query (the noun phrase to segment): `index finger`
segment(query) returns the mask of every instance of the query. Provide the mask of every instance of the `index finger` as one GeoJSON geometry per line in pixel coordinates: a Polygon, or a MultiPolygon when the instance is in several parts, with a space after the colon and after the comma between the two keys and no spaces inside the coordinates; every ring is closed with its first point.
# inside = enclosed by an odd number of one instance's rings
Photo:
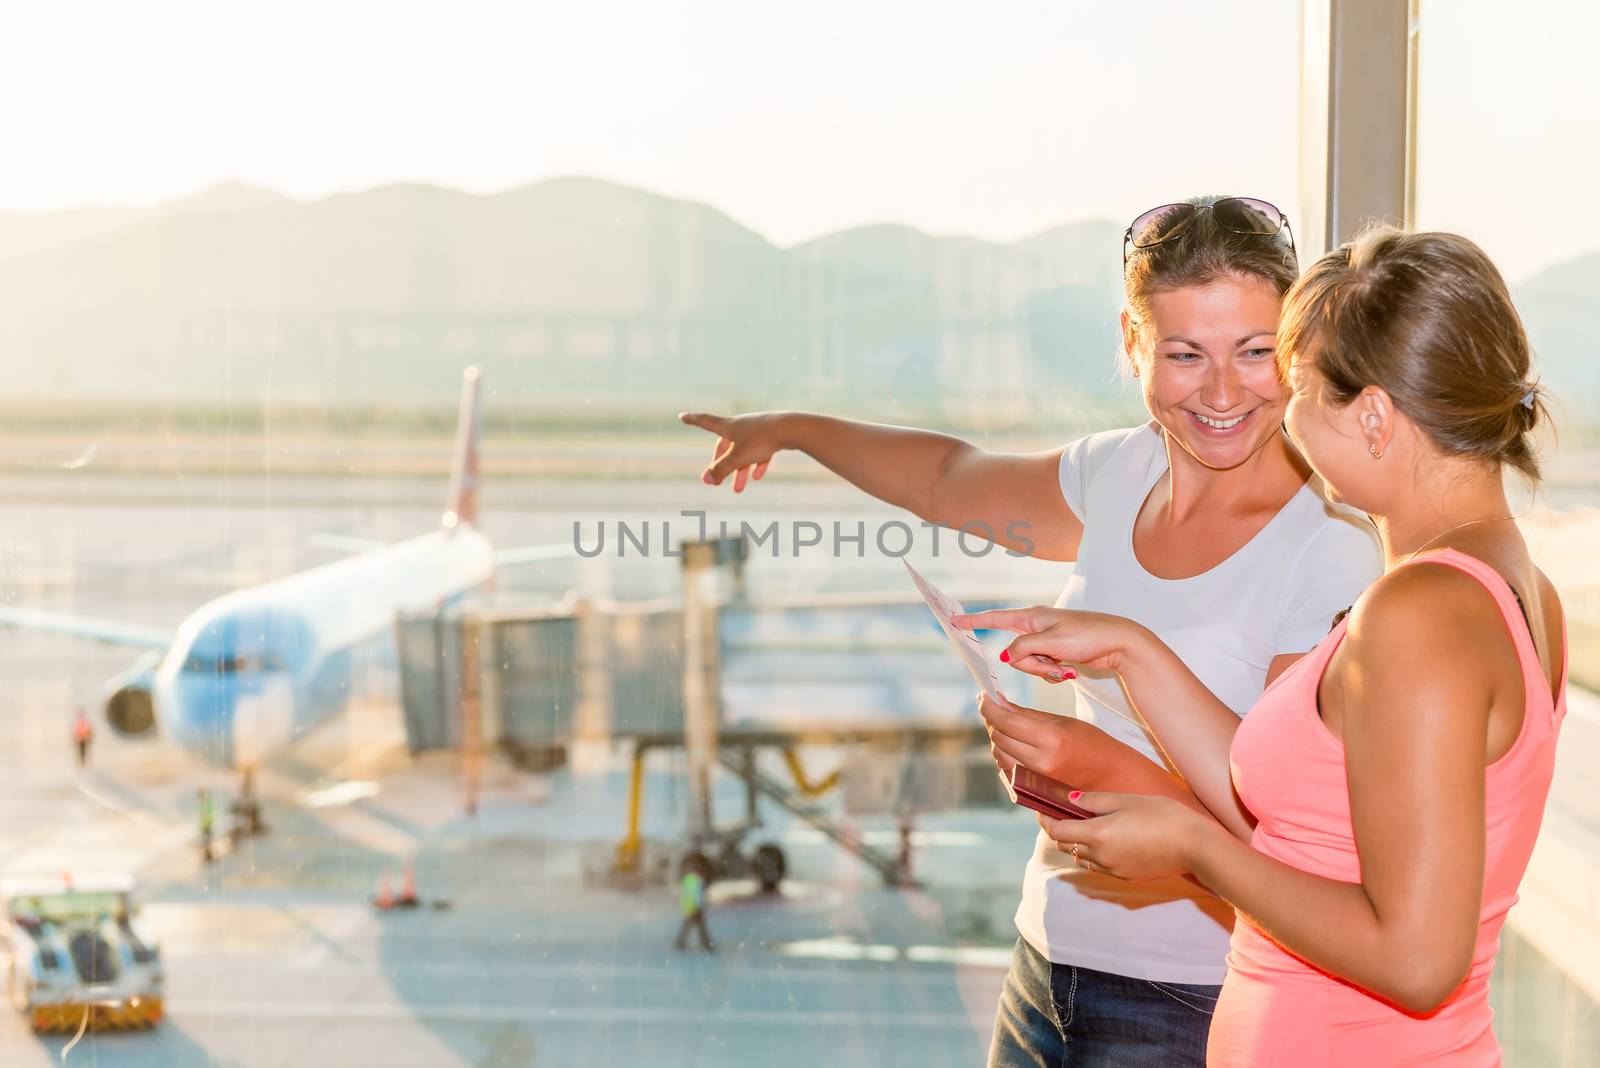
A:
{"type": "Polygon", "coordinates": [[[1029,634],[1038,628],[1038,607],[997,609],[974,613],[957,613],[950,618],[953,626],[968,630],[986,628],[1007,630],[1020,634],[1029,634]]]}
{"type": "Polygon", "coordinates": [[[720,435],[727,422],[725,418],[708,413],[688,412],[679,412],[678,417],[679,421],[684,424],[697,427],[720,435]]]}

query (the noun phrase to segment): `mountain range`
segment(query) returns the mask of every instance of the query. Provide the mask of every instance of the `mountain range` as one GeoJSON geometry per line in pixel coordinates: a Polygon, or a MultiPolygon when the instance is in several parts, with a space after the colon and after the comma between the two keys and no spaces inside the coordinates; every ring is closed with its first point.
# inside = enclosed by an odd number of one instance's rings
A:
{"type": "MultiPolygon", "coordinates": [[[[397,184],[305,202],[239,183],[184,200],[148,208],[89,208],[38,215],[0,215],[0,363],[11,402],[124,404],[254,410],[448,405],[463,364],[480,364],[493,401],[529,411],[595,411],[795,405],[839,407],[882,414],[938,412],[963,421],[1024,420],[1072,407],[1128,403],[1130,392],[1114,373],[1120,290],[1119,225],[1105,220],[1069,223],[1008,245],[893,225],[865,225],[783,249],[714,208],[591,178],[572,176],[484,196],[421,184],[397,184]]],[[[1586,406],[1600,393],[1600,373],[1586,356],[1600,285],[1600,253],[1541,272],[1517,291],[1551,386],[1586,406]]]]}

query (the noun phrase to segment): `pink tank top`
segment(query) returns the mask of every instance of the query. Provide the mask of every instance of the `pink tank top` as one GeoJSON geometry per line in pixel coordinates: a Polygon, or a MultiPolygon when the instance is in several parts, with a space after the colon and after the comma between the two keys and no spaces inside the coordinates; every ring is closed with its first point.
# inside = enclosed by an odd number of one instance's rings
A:
{"type": "MultiPolygon", "coordinates": [[[[1560,697],[1554,702],[1516,597],[1501,575],[1483,561],[1450,549],[1425,554],[1421,561],[1455,567],[1479,580],[1495,599],[1515,645],[1527,692],[1521,729],[1509,750],[1486,769],[1486,866],[1478,935],[1469,975],[1443,1006],[1425,1016],[1411,1014],[1294,956],[1240,916],[1232,935],[1227,975],[1209,1036],[1208,1064],[1217,1068],[1294,1065],[1298,1068],[1440,1064],[1471,1066],[1500,1064],[1500,1051],[1491,1027],[1488,987],[1499,935],[1534,847],[1554,769],[1555,743],[1565,711],[1566,664],[1564,638],[1560,697]]],[[[1273,683],[1239,727],[1231,751],[1232,777],[1240,797],[1258,820],[1251,847],[1300,870],[1347,882],[1360,881],[1360,863],[1353,836],[1343,745],[1322,722],[1317,709],[1317,688],[1347,626],[1342,619],[1324,640],[1273,683]]]]}

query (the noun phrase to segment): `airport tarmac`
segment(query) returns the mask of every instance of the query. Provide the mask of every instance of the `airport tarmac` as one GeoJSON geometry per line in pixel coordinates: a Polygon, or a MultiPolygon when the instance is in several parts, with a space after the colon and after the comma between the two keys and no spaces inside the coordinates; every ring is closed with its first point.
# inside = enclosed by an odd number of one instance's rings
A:
{"type": "MultiPolygon", "coordinates": [[[[535,775],[492,763],[477,816],[466,816],[459,765],[443,757],[412,759],[386,745],[375,759],[349,759],[348,738],[312,738],[294,765],[265,777],[270,833],[206,868],[195,849],[189,779],[183,760],[114,741],[95,751],[89,772],[75,770],[62,743],[55,754],[7,769],[0,860],[8,870],[122,869],[139,874],[144,915],[161,939],[168,975],[168,1020],[154,1032],[87,1035],[65,1064],[136,1066],[511,1066],[625,1062],[655,1065],[971,1065],[981,1063],[1006,960],[1016,882],[1034,827],[1023,811],[961,812],[921,819],[914,849],[926,890],[887,891],[866,867],[776,812],[763,832],[788,851],[793,873],[780,897],[762,897],[740,882],[716,885],[709,918],[718,953],[676,953],[669,944],[678,922],[672,888],[618,889],[596,884],[585,872],[606,855],[620,826],[622,774],[614,768],[535,775]],[[406,859],[413,861],[422,908],[380,913],[370,901],[385,873],[397,893],[406,859]]],[[[1510,1064],[1589,1063],[1545,1059],[1562,1031],[1534,1029],[1531,1013],[1551,1011],[1500,978],[1502,1039],[1526,1050],[1510,1064]]],[[[1600,721],[1590,706],[1571,725],[1552,817],[1572,832],[1581,761],[1600,755],[1600,721]]],[[[35,1038],[18,1015],[0,1007],[0,1064],[59,1065],[68,1037],[35,1038]]],[[[676,767],[666,758],[652,768],[647,836],[670,841],[683,811],[676,767]]],[[[369,704],[358,709],[350,730],[382,743],[396,737],[393,709],[369,704]]],[[[894,828],[866,820],[868,838],[892,839],[894,828]]],[[[730,782],[719,811],[738,812],[730,782]]]]}
{"type": "MultiPolygon", "coordinates": [[[[228,793],[235,784],[161,744],[117,740],[101,723],[86,773],[71,765],[70,713],[131,662],[130,653],[51,635],[9,632],[0,646],[9,755],[0,758],[0,871],[125,870],[139,878],[144,913],[163,944],[170,1016],[154,1033],[86,1035],[65,1063],[132,1065],[557,1065],[630,1061],[647,1064],[970,1064],[981,1061],[1008,952],[1015,885],[1036,829],[1027,813],[986,811],[928,818],[918,830],[915,855],[929,891],[885,891],[874,872],[775,810],[767,832],[788,852],[792,874],[784,899],[770,900],[718,885],[710,914],[717,955],[676,954],[670,944],[679,920],[672,887],[632,891],[596,886],[584,876],[622,835],[625,775],[616,763],[583,776],[492,771],[478,816],[466,818],[458,771],[436,757],[414,762],[402,754],[392,681],[374,677],[369,696],[262,781],[272,832],[206,870],[196,856],[193,791],[201,782],[228,793]],[[421,895],[450,900],[450,909],[379,913],[369,904],[385,871],[398,891],[405,857],[413,858],[421,895]]],[[[10,538],[0,564],[8,601],[167,626],[209,597],[330,558],[308,540],[317,531],[391,540],[437,522],[436,487],[408,482],[370,484],[351,494],[326,480],[177,484],[161,480],[8,480],[10,538]]],[[[495,510],[486,492],[486,527],[499,546],[570,538],[573,521],[672,518],[667,494],[629,513],[585,511],[595,499],[569,485],[534,508],[495,510]]],[[[653,759],[645,834],[667,841],[680,835],[685,803],[671,756],[653,759]]],[[[34,1038],[17,1014],[0,1006],[0,1064],[58,1064],[68,1037],[34,1038]]],[[[598,581],[619,597],[671,591],[678,561],[656,558],[611,567],[598,581]]],[[[550,597],[593,580],[594,570],[572,562],[526,569],[506,585],[550,597]]],[[[762,579],[786,593],[851,583],[852,562],[827,562],[762,579]]],[[[875,561],[881,589],[904,583],[897,560],[875,561]]],[[[842,498],[829,498],[819,521],[863,515],[842,498]]],[[[865,836],[893,840],[893,826],[866,824],[865,836]]]]}
{"type": "MultiPolygon", "coordinates": [[[[89,1035],[69,1052],[65,1064],[149,1066],[499,1066],[634,1063],[657,1065],[970,1065],[981,1063],[1013,934],[1009,918],[1036,827],[1025,811],[968,811],[922,818],[915,849],[923,891],[886,891],[872,871],[777,811],[763,812],[790,858],[791,882],[781,901],[718,886],[709,918],[720,952],[678,955],[669,946],[679,920],[672,888],[615,890],[585,877],[621,834],[625,804],[621,766],[603,759],[586,774],[490,770],[478,815],[466,817],[459,770],[442,758],[412,760],[402,754],[391,683],[378,678],[352,712],[263,780],[272,832],[206,870],[194,848],[193,791],[199,783],[230,791],[233,783],[159,744],[119,741],[101,725],[86,773],[71,765],[70,712],[133,659],[127,653],[42,634],[7,633],[0,645],[5,750],[0,750],[0,871],[124,870],[135,874],[167,962],[170,1018],[154,1033],[89,1035]],[[397,888],[405,859],[413,859],[421,895],[451,907],[380,914],[369,903],[384,872],[397,888]]],[[[0,584],[8,601],[169,626],[208,597],[318,561],[307,536],[320,531],[387,539],[417,533],[437,518],[431,485],[375,482],[350,495],[327,480],[185,484],[133,479],[90,485],[8,477],[0,584]]],[[[1600,715],[1591,704],[1568,724],[1550,819],[1576,856],[1600,853],[1600,827],[1587,770],[1600,755],[1600,715]]],[[[504,547],[570,537],[571,523],[624,513],[584,511],[607,498],[570,484],[518,491],[526,507],[485,512],[489,534],[504,547]]],[[[754,588],[774,592],[897,587],[898,561],[753,562],[754,588]]],[[[619,597],[670,592],[677,561],[653,559],[595,576],[574,562],[531,569],[513,587],[549,596],[594,580],[619,597]]],[[[953,556],[926,572],[943,585],[970,575],[1039,581],[1041,601],[1054,596],[1061,565],[953,556]]],[[[1507,1064],[1541,1064],[1547,1040],[1584,1042],[1584,1033],[1537,1026],[1509,983],[1498,984],[1502,1031],[1528,1050],[1507,1064]]],[[[645,834],[666,842],[680,833],[686,801],[671,757],[652,763],[645,834]]],[[[0,1064],[59,1065],[68,1038],[36,1039],[16,1014],[0,1005],[0,1064]]],[[[805,498],[821,520],[889,517],[837,495],[805,498]]],[[[675,515],[670,492],[644,485],[629,517],[675,515]]],[[[866,821],[866,836],[892,842],[893,826],[866,821]]],[[[729,782],[726,812],[740,811],[729,782]]],[[[1577,1024],[1600,1028],[1590,1009],[1577,1024]]]]}
{"type": "MultiPolygon", "coordinates": [[[[153,1033],[89,1034],[65,1063],[168,1066],[386,1065],[749,1064],[973,1064],[981,1060],[1007,955],[1004,942],[1018,858],[1025,857],[1034,827],[1025,812],[966,813],[923,821],[916,848],[921,873],[937,890],[889,891],[863,866],[775,814],[767,831],[789,854],[794,872],[782,896],[766,898],[739,884],[719,884],[708,916],[719,952],[677,954],[669,944],[679,922],[673,888],[615,889],[595,884],[585,873],[620,831],[622,775],[613,770],[540,776],[491,764],[478,814],[465,816],[459,766],[445,758],[412,759],[391,750],[378,762],[346,766],[337,780],[316,773],[311,762],[344,747],[311,741],[300,765],[265,777],[270,832],[208,867],[198,861],[183,759],[112,744],[96,750],[87,773],[71,767],[65,750],[6,777],[8,817],[0,848],[5,867],[49,871],[108,867],[138,873],[144,915],[160,938],[168,975],[168,1020],[153,1033]],[[370,901],[385,873],[398,893],[405,860],[412,860],[423,908],[379,912],[370,901]]],[[[35,1039],[15,1013],[0,1010],[0,1061],[10,1066],[58,1064],[68,1038],[35,1039]]],[[[652,793],[663,800],[645,829],[664,840],[675,832],[674,769],[667,760],[653,774],[652,793]]],[[[374,705],[359,712],[369,729],[394,715],[374,705]]]]}

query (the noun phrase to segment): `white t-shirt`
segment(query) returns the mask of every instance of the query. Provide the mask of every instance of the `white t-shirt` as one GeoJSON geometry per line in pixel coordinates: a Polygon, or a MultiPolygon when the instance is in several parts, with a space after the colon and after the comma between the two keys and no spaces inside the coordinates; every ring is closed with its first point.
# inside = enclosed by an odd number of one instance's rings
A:
{"type": "MultiPolygon", "coordinates": [[[[1059,481],[1067,504],[1085,524],[1076,566],[1056,606],[1125,616],[1152,630],[1220,700],[1242,717],[1262,693],[1269,663],[1276,655],[1306,652],[1329,631],[1334,615],[1349,605],[1382,571],[1381,547],[1374,527],[1363,514],[1326,501],[1315,478],[1292,497],[1252,540],[1214,568],[1191,578],[1171,580],[1153,576],[1138,562],[1131,545],[1135,519],[1149,493],[1169,467],[1163,436],[1154,424],[1090,435],[1064,448],[1059,481]]],[[[1174,878],[1135,885],[1078,868],[1042,831],[1027,869],[1016,923],[1023,938],[1047,959],[1160,983],[1221,984],[1234,914],[1230,905],[1185,880],[1174,878]]],[[[1152,739],[1136,720],[1113,673],[1081,671],[1076,682],[1077,714],[1156,761],[1163,762],[1152,739]]]]}

